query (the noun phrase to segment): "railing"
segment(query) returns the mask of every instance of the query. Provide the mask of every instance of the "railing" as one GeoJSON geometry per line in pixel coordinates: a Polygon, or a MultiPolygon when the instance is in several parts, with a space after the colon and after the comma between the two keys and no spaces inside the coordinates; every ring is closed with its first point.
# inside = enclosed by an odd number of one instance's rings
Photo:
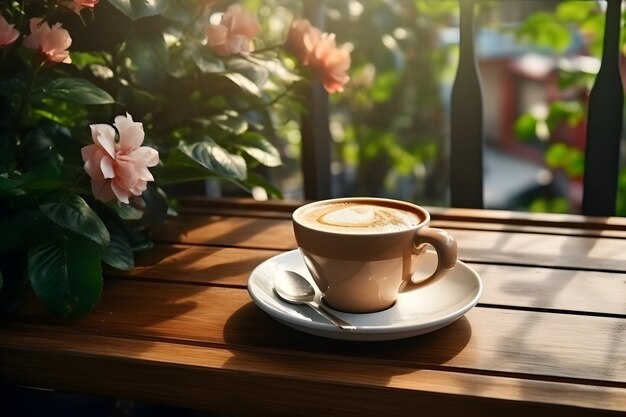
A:
{"type": "MultiPolygon", "coordinates": [[[[615,213],[624,97],[619,65],[621,16],[621,0],[607,0],[606,19],[601,67],[591,92],[588,107],[585,173],[583,187],[583,215],[611,215],[615,213]]],[[[460,49],[459,64],[452,92],[450,114],[450,202],[453,207],[483,208],[483,160],[484,138],[481,83],[474,48],[475,5],[482,0],[459,0],[460,14],[460,49]]],[[[330,157],[330,134],[327,128],[329,111],[327,94],[318,86],[314,86],[310,94],[310,111],[304,118],[302,126],[302,157],[305,198],[310,199],[328,198],[331,194],[330,157]]],[[[306,16],[321,27],[323,16],[323,0],[310,0],[306,2],[306,16]]]]}

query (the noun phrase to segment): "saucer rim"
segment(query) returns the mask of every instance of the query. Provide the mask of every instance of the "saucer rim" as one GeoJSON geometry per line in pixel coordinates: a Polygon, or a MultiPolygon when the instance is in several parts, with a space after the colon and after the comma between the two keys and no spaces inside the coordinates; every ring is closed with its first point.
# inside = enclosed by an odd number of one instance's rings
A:
{"type": "MultiPolygon", "coordinates": [[[[416,323],[409,320],[394,324],[378,325],[357,325],[357,329],[350,331],[342,330],[331,323],[317,317],[313,314],[307,317],[311,320],[303,320],[294,315],[281,312],[258,297],[250,284],[260,274],[260,270],[267,268],[272,261],[276,264],[281,262],[281,258],[293,257],[297,252],[297,256],[302,256],[299,249],[294,249],[270,257],[253,269],[249,275],[247,287],[249,294],[256,305],[273,318],[283,324],[300,331],[324,337],[347,340],[390,340],[415,336],[431,332],[447,326],[461,317],[478,304],[484,289],[482,280],[477,272],[459,259],[456,266],[449,273],[458,268],[463,270],[474,283],[466,294],[469,295],[475,291],[475,295],[457,309],[442,316],[426,322],[416,323]]],[[[350,316],[362,318],[369,316],[384,314],[395,307],[392,306],[382,311],[369,313],[349,313],[331,309],[346,320],[350,322],[350,316]]],[[[273,289],[273,282],[272,286],[271,295],[278,304],[286,306],[292,306],[287,302],[280,299],[273,289]]]]}

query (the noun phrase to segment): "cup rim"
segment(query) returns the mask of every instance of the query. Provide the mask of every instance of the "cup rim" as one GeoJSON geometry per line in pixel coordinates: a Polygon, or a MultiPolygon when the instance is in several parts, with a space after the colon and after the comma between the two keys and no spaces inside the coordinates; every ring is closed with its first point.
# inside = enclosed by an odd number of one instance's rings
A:
{"type": "Polygon", "coordinates": [[[399,234],[405,233],[408,231],[414,231],[430,224],[430,214],[426,209],[414,203],[402,200],[377,197],[362,197],[356,196],[354,197],[347,197],[324,199],[309,202],[301,206],[294,210],[291,217],[294,223],[298,223],[298,226],[313,231],[324,234],[348,236],[375,236],[399,234]],[[317,205],[338,203],[355,200],[362,201],[381,202],[386,203],[403,205],[420,212],[423,218],[421,222],[414,226],[402,230],[388,231],[384,231],[372,233],[361,233],[334,231],[322,230],[308,226],[299,221],[297,217],[304,209],[317,205]]]}

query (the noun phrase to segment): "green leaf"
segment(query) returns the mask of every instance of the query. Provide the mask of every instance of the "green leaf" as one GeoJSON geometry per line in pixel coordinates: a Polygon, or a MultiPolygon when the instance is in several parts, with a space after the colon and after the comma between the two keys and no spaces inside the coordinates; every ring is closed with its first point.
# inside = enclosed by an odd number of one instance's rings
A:
{"type": "Polygon", "coordinates": [[[262,89],[269,79],[269,70],[261,65],[255,64],[247,60],[235,58],[229,61],[227,67],[227,72],[222,75],[227,78],[235,84],[245,92],[257,97],[262,97],[262,89]]]}
{"type": "Polygon", "coordinates": [[[33,94],[31,100],[38,102],[42,99],[41,95],[48,96],[57,99],[85,105],[101,105],[114,103],[114,99],[107,92],[88,81],[80,78],[68,78],[57,78],[50,82],[46,87],[41,90],[39,94],[33,94]]]}
{"type": "Polygon", "coordinates": [[[107,66],[107,61],[103,55],[99,53],[86,52],[72,51],[71,57],[72,59],[72,64],[82,70],[84,68],[90,65],[107,66]]]}
{"type": "Polygon", "coordinates": [[[63,173],[50,166],[30,171],[22,175],[17,175],[11,178],[6,174],[0,174],[0,196],[15,196],[24,195],[26,191],[45,190],[49,190],[57,188],[65,184],[67,180],[63,173]]]}
{"type": "Polygon", "coordinates": [[[243,180],[246,178],[247,170],[245,160],[241,157],[237,155],[231,154],[223,148],[212,141],[204,141],[187,146],[179,147],[182,152],[191,159],[205,168],[222,176],[243,180]]]}
{"type": "Polygon", "coordinates": [[[553,168],[558,168],[562,167],[569,153],[569,147],[563,143],[559,142],[554,144],[549,147],[545,154],[545,160],[548,167],[553,168]]]}
{"type": "Polygon", "coordinates": [[[514,129],[517,137],[521,140],[528,140],[532,139],[536,137],[536,131],[537,121],[534,116],[529,113],[522,114],[516,121],[514,129]]]}
{"type": "Polygon", "coordinates": [[[252,82],[258,87],[261,88],[265,85],[269,78],[269,70],[265,67],[246,59],[236,58],[228,61],[228,71],[240,74],[252,82]]]}
{"type": "Polygon", "coordinates": [[[154,247],[154,243],[145,233],[140,230],[133,228],[129,228],[125,230],[132,249],[134,252],[148,250],[154,247]]]}
{"type": "Polygon", "coordinates": [[[554,144],[549,147],[545,155],[546,164],[551,168],[558,168],[562,169],[572,178],[577,178],[583,175],[584,169],[584,155],[582,151],[574,147],[571,147],[564,143],[559,142],[554,144]]]}
{"type": "Polygon", "coordinates": [[[572,35],[566,24],[558,21],[551,13],[545,12],[535,12],[528,17],[517,29],[517,36],[523,41],[541,47],[548,47],[558,52],[563,52],[571,45],[572,35]]]}
{"type": "Polygon", "coordinates": [[[47,202],[40,205],[39,207],[42,213],[51,220],[58,225],[81,236],[85,237],[102,246],[106,246],[109,242],[110,236],[106,227],[95,211],[78,195],[70,194],[65,195],[56,195],[50,198],[47,202]]]}
{"type": "Polygon", "coordinates": [[[40,236],[44,227],[46,222],[44,218],[40,213],[33,211],[21,211],[11,216],[0,218],[0,229],[2,233],[0,236],[0,253],[8,251],[17,247],[27,242],[36,236],[40,236]]]}
{"type": "Polygon", "coordinates": [[[584,172],[584,153],[578,149],[574,148],[570,148],[570,150],[566,160],[564,164],[564,169],[571,178],[578,178],[582,176],[584,172]]]}
{"type": "Polygon", "coordinates": [[[164,79],[169,69],[169,55],[162,32],[151,28],[142,31],[136,30],[130,32],[127,39],[127,53],[132,65],[132,70],[134,70],[137,83],[142,86],[150,88],[155,88],[160,86],[164,79]]]}
{"type": "Polygon", "coordinates": [[[582,122],[585,117],[585,110],[582,103],[578,101],[571,101],[557,100],[550,104],[549,113],[547,121],[550,127],[552,128],[556,127],[559,123],[566,123],[570,126],[575,126],[579,123],[582,122]]]}
{"type": "Polygon", "coordinates": [[[556,6],[555,13],[556,18],[563,21],[577,22],[579,23],[584,21],[592,12],[597,11],[597,5],[593,2],[583,2],[578,1],[574,2],[561,2],[556,6]]]}
{"type": "Polygon", "coordinates": [[[264,178],[260,175],[254,172],[250,172],[246,180],[245,184],[250,188],[254,186],[260,187],[264,189],[267,193],[269,198],[282,199],[283,195],[281,191],[271,183],[264,178]]]}
{"type": "Polygon", "coordinates": [[[242,150],[262,164],[269,167],[276,167],[281,165],[282,163],[280,155],[277,149],[264,137],[260,134],[255,132],[248,132],[237,137],[233,144],[236,147],[242,150]]]}
{"type": "Polygon", "coordinates": [[[19,96],[23,97],[24,93],[26,92],[27,86],[27,82],[20,78],[12,78],[0,80],[0,95],[9,98],[19,96]]]}
{"type": "Polygon", "coordinates": [[[120,218],[124,220],[137,220],[141,219],[144,213],[140,210],[128,204],[119,204],[116,202],[112,202],[107,205],[117,213],[120,218]]]}
{"type": "Polygon", "coordinates": [[[248,129],[249,125],[246,119],[235,112],[228,112],[228,111],[223,114],[217,115],[211,117],[210,122],[216,124],[222,129],[232,134],[238,135],[244,133],[248,129]]]}
{"type": "Polygon", "coordinates": [[[0,197],[25,195],[25,191],[20,188],[21,183],[20,179],[8,178],[6,174],[0,174],[0,197]]]}
{"type": "Polygon", "coordinates": [[[397,85],[400,81],[400,72],[393,70],[391,71],[387,71],[375,77],[374,83],[369,94],[373,102],[386,102],[395,94],[397,85]]]}
{"type": "Polygon", "coordinates": [[[167,217],[169,205],[165,193],[153,183],[150,183],[147,188],[143,193],[141,197],[144,200],[145,208],[144,214],[141,220],[141,225],[148,227],[155,226],[162,223],[167,217]]]}
{"type": "Polygon", "coordinates": [[[243,90],[255,96],[260,97],[261,95],[261,90],[254,82],[247,78],[243,75],[239,73],[228,73],[223,75],[229,79],[235,84],[243,90]]]}
{"type": "Polygon", "coordinates": [[[541,197],[532,201],[529,206],[529,211],[534,212],[547,213],[570,213],[570,203],[568,199],[564,198],[549,198],[541,197]]]}
{"type": "Polygon", "coordinates": [[[203,73],[218,73],[223,72],[225,68],[224,61],[214,56],[210,56],[205,53],[195,53],[192,58],[194,63],[199,70],[203,73]]]}
{"type": "Polygon", "coordinates": [[[164,162],[166,168],[157,171],[160,175],[159,180],[165,183],[172,183],[184,181],[192,179],[198,179],[210,177],[219,177],[226,179],[244,181],[247,175],[247,166],[244,158],[238,155],[231,154],[226,150],[218,145],[210,139],[206,138],[203,142],[200,142],[189,145],[182,143],[176,148],[175,147],[164,162]]]}
{"type": "Polygon", "coordinates": [[[32,168],[44,165],[55,165],[61,163],[63,159],[58,153],[55,148],[54,141],[46,131],[40,127],[36,127],[28,132],[22,140],[19,149],[19,155],[23,163],[26,168],[32,168]]]}
{"type": "MultiPolygon", "coordinates": [[[[604,29],[606,22],[606,16],[602,13],[598,13],[588,17],[585,21],[581,23],[578,30],[588,39],[588,47],[591,55],[598,58],[602,58],[603,47],[604,29]]],[[[624,45],[624,31],[622,31],[622,39],[621,43],[623,51],[624,45]]]]}
{"type": "Polygon", "coordinates": [[[102,252],[102,261],[116,269],[125,270],[131,270],[134,266],[134,258],[132,249],[128,239],[121,228],[117,227],[111,228],[110,224],[111,234],[109,243],[102,252]]]}
{"type": "Polygon", "coordinates": [[[28,254],[28,276],[32,287],[36,295],[50,312],[64,318],[72,318],[82,316],[91,310],[100,298],[102,287],[102,277],[100,249],[93,241],[70,233],[57,233],[43,236],[29,247],[28,254]]]}
{"type": "Polygon", "coordinates": [[[136,20],[144,17],[157,15],[166,9],[170,5],[170,0],[109,0],[109,2],[132,20],[136,20]]]}

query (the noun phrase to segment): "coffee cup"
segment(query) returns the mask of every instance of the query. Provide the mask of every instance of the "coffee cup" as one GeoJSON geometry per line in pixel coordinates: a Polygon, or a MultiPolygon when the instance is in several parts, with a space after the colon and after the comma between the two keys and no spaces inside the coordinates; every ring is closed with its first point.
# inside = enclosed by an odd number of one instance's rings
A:
{"type": "Polygon", "coordinates": [[[323,301],[333,309],[353,313],[370,313],[384,310],[392,306],[401,292],[418,290],[426,281],[432,282],[444,277],[447,271],[455,266],[457,258],[457,243],[451,234],[444,230],[430,227],[430,215],[423,207],[407,202],[382,198],[354,197],[317,201],[302,206],[295,210],[292,217],[295,236],[306,265],[323,296],[323,301]],[[420,257],[426,250],[430,244],[437,252],[437,266],[432,274],[422,277],[414,276],[420,257]]]}

